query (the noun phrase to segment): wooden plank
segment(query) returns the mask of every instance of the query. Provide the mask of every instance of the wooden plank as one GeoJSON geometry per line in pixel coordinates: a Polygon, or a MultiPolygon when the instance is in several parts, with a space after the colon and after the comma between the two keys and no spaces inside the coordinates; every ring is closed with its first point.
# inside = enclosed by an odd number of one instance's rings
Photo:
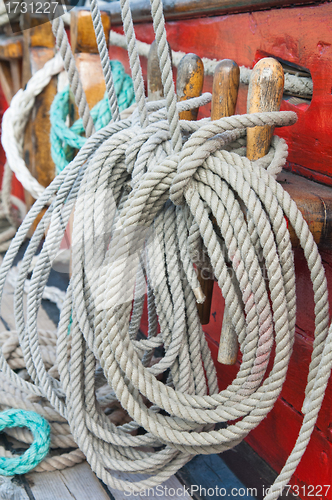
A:
{"type": "MultiPolygon", "coordinates": [[[[161,500],[169,500],[170,496],[173,500],[190,499],[191,497],[176,476],[172,476],[161,485],[146,490],[146,492],[132,494],[109,488],[110,491],[115,500],[133,500],[138,498],[136,497],[142,497],[157,498],[161,500]]],[[[112,471],[112,475],[116,478],[124,480],[142,480],[149,477],[148,475],[123,473],[112,471]]]]}
{"type": "Polygon", "coordinates": [[[213,454],[211,455],[204,455],[196,456],[177,473],[181,480],[188,488],[192,496],[205,500],[221,497],[236,497],[235,490],[241,498],[248,500],[253,500],[254,498],[250,491],[246,489],[244,485],[226,465],[221,456],[213,454]]]}
{"type": "MultiPolygon", "coordinates": [[[[75,9],[71,11],[71,24],[70,29],[72,48],[75,55],[75,60],[90,109],[98,103],[103,98],[106,88],[98,49],[94,30],[90,11],[85,9],[75,9]]],[[[110,26],[110,19],[108,14],[101,12],[101,17],[104,29],[105,37],[108,45],[110,26]]],[[[76,110],[76,118],[79,117],[76,110]]]]}
{"type": "Polygon", "coordinates": [[[4,35],[0,35],[0,59],[3,60],[21,59],[23,54],[22,46],[23,44],[23,37],[21,36],[9,37],[4,35]]]}
{"type": "MultiPolygon", "coordinates": [[[[98,49],[90,10],[85,8],[83,9],[75,9],[71,11],[71,24],[70,28],[71,42],[71,46],[74,53],[84,52],[98,54],[98,49]]],[[[110,16],[105,12],[101,12],[101,18],[107,45],[109,41],[110,23],[110,16]]]]}
{"type": "MultiPolygon", "coordinates": [[[[239,12],[248,12],[259,10],[268,9],[272,7],[282,7],[291,6],[298,4],[312,3],[312,0],[213,0],[163,0],[164,17],[168,20],[176,20],[197,17],[211,16],[239,12]]],[[[131,2],[131,7],[133,18],[136,23],[141,22],[147,22],[151,21],[151,8],[149,0],[136,0],[131,2]]],[[[111,14],[112,20],[112,25],[122,25],[120,2],[113,2],[107,5],[103,5],[103,9],[111,14]]]]}
{"type": "MultiPolygon", "coordinates": [[[[55,175],[55,167],[51,156],[50,141],[50,131],[51,127],[49,114],[51,105],[57,92],[57,77],[53,77],[49,83],[45,88],[36,98],[29,122],[25,135],[25,160],[30,171],[40,184],[47,187],[53,179],[55,175]]],[[[45,63],[54,57],[55,45],[55,41],[52,33],[51,24],[48,22],[41,25],[37,26],[25,31],[24,36],[24,50],[28,55],[29,64],[23,64],[23,79],[29,78],[29,74],[33,75],[46,64],[45,63]]],[[[30,193],[26,192],[26,202],[29,208],[34,201],[30,193]]],[[[43,213],[41,212],[39,219],[43,213]]]]}
{"type": "Polygon", "coordinates": [[[85,462],[70,468],[60,471],[37,473],[30,473],[25,476],[35,500],[109,500],[109,497],[100,482],[92,471],[87,462],[85,462]]]}

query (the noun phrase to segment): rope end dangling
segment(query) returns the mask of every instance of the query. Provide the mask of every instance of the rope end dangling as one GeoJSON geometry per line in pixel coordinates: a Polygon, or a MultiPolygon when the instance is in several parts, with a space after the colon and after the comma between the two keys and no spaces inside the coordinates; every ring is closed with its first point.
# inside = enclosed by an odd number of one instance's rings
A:
{"type": "Polygon", "coordinates": [[[203,292],[201,287],[200,286],[194,289],[193,290],[194,296],[195,294],[196,302],[199,304],[203,304],[206,298],[203,292]]]}

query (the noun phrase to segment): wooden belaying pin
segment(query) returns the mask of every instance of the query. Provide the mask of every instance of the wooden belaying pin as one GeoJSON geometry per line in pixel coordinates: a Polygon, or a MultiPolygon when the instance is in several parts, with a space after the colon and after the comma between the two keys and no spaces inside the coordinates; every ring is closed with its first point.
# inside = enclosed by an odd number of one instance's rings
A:
{"type": "MultiPolygon", "coordinates": [[[[284,73],[281,64],[274,58],[269,57],[260,60],[255,66],[251,74],[249,85],[247,103],[247,112],[250,113],[262,112],[279,111],[283,94],[284,82],[284,73]]],[[[274,129],[274,127],[268,126],[257,127],[247,129],[247,157],[251,160],[256,160],[266,155],[269,149],[274,129]]]]}
{"type": "MultiPolygon", "coordinates": [[[[176,86],[178,101],[184,101],[194,97],[197,97],[201,95],[204,81],[204,69],[202,61],[198,56],[192,53],[188,53],[182,58],[178,66],[176,86]]],[[[180,119],[190,121],[197,120],[198,108],[187,111],[183,111],[179,113],[180,119]]]]}
{"type": "MultiPolygon", "coordinates": [[[[154,101],[158,100],[163,99],[164,93],[159,62],[157,44],[155,40],[151,45],[148,56],[147,69],[148,98],[149,101],[154,101]]],[[[170,57],[171,55],[171,49],[168,43],[170,57]]]]}
{"type": "MultiPolygon", "coordinates": [[[[234,115],[240,79],[240,71],[238,66],[233,60],[225,59],[217,65],[214,73],[212,99],[211,114],[211,120],[216,120],[225,117],[234,115]]],[[[227,311],[225,308],[223,319],[218,354],[218,362],[229,365],[233,365],[236,361],[238,352],[238,346],[237,337],[227,311]]],[[[210,302],[205,301],[204,306],[210,310],[206,314],[210,315],[212,293],[210,302]]]]}
{"type": "MultiPolygon", "coordinates": [[[[177,92],[177,97],[178,101],[183,101],[191,98],[200,96],[202,91],[204,79],[204,69],[202,61],[198,56],[192,53],[188,53],[182,58],[178,66],[176,86],[177,92]]],[[[198,302],[197,306],[201,324],[205,324],[208,323],[202,315],[202,310],[201,308],[203,304],[199,303],[200,301],[207,300],[207,296],[208,290],[205,289],[206,279],[205,281],[199,273],[198,278],[200,285],[198,289],[194,290],[195,295],[198,302]]],[[[179,118],[182,120],[192,121],[197,119],[198,108],[187,111],[183,111],[179,113],[179,118]]]]}

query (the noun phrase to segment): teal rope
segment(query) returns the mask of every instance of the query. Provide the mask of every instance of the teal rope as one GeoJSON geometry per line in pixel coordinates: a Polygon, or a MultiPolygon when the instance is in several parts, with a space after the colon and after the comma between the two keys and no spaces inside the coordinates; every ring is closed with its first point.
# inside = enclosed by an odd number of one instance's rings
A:
{"type": "Polygon", "coordinates": [[[45,457],[48,454],[50,445],[50,427],[48,422],[36,412],[12,409],[0,413],[0,432],[5,428],[22,427],[27,427],[33,434],[34,440],[30,447],[25,451],[23,455],[11,458],[0,457],[0,475],[7,476],[11,476],[17,474],[25,474],[38,465],[45,457]]]}
{"type": "MultiPolygon", "coordinates": [[[[84,131],[82,120],[78,119],[70,128],[66,125],[66,120],[69,113],[69,86],[56,95],[52,104],[50,112],[51,126],[51,132],[50,136],[51,142],[51,154],[56,167],[56,172],[60,173],[73,158],[75,154],[75,150],[79,149],[84,145],[86,138],[82,135],[84,131]]],[[[114,60],[110,61],[114,84],[115,92],[117,96],[119,108],[120,112],[132,105],[135,102],[133,84],[132,79],[127,75],[121,62],[114,60]]],[[[91,114],[95,127],[96,131],[101,129],[109,123],[111,119],[111,113],[106,92],[104,98],[91,110],[91,114]]]]}

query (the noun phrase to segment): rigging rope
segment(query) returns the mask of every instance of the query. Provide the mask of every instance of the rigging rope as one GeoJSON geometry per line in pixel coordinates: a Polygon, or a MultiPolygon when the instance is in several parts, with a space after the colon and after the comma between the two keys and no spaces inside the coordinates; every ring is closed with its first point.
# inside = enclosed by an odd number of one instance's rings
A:
{"type": "MultiPolygon", "coordinates": [[[[245,157],[245,129],[256,126],[285,126],[296,122],[296,114],[289,112],[258,113],[196,122],[179,121],[178,111],[195,108],[210,101],[209,94],[184,102],[176,103],[160,0],[151,0],[165,100],[147,103],[142,92],[142,78],[128,0],[120,0],[132,71],[137,107],[130,119],[116,120],[90,136],[74,159],[41,194],[21,225],[3,261],[0,272],[0,296],[16,255],[37,215],[45,205],[50,205],[32,237],[21,263],[14,296],[17,337],[27,375],[23,379],[12,368],[3,350],[0,356],[1,398],[15,394],[26,404],[64,426],[72,446],[77,444],[98,476],[109,486],[132,492],[155,486],[168,478],[196,454],[221,452],[238,444],[268,413],[279,395],[285,379],[294,341],[295,323],[295,276],[293,256],[285,215],[296,232],[308,263],[315,298],[315,338],[303,409],[304,418],[297,441],[284,467],[265,499],[274,500],[288,483],[308,444],[324,395],[332,364],[332,330],[330,326],[326,280],[320,256],[308,227],[295,203],[275,179],[287,158],[287,147],[283,139],[274,138],[270,152],[261,160],[251,161],[245,157]],[[218,391],[216,372],[197,312],[195,294],[199,285],[195,269],[195,255],[207,252],[214,273],[225,300],[242,353],[242,364],[236,377],[226,390],[218,391]],[[57,373],[50,368],[42,348],[45,340],[38,328],[37,317],[44,289],[72,210],[74,214],[72,241],[72,275],[61,312],[57,334],[48,342],[54,345],[57,373]],[[129,416],[129,421],[116,427],[100,402],[99,388],[106,391],[106,405],[118,401],[129,416]],[[146,292],[147,296],[149,325],[147,338],[139,339],[138,334],[146,292]],[[45,237],[30,280],[26,313],[23,308],[25,283],[34,257],[45,237]],[[148,478],[125,480],[118,475],[120,471],[148,474],[148,478]],[[151,359],[157,347],[164,347],[164,355],[154,364],[151,359]],[[30,403],[32,397],[45,403],[30,403]]],[[[58,22],[58,43],[64,56],[70,60],[68,43],[58,22]]],[[[82,101],[81,112],[91,130],[91,117],[76,81],[78,101],[82,101]]],[[[56,440],[58,430],[55,426],[51,437],[56,440]]]]}

